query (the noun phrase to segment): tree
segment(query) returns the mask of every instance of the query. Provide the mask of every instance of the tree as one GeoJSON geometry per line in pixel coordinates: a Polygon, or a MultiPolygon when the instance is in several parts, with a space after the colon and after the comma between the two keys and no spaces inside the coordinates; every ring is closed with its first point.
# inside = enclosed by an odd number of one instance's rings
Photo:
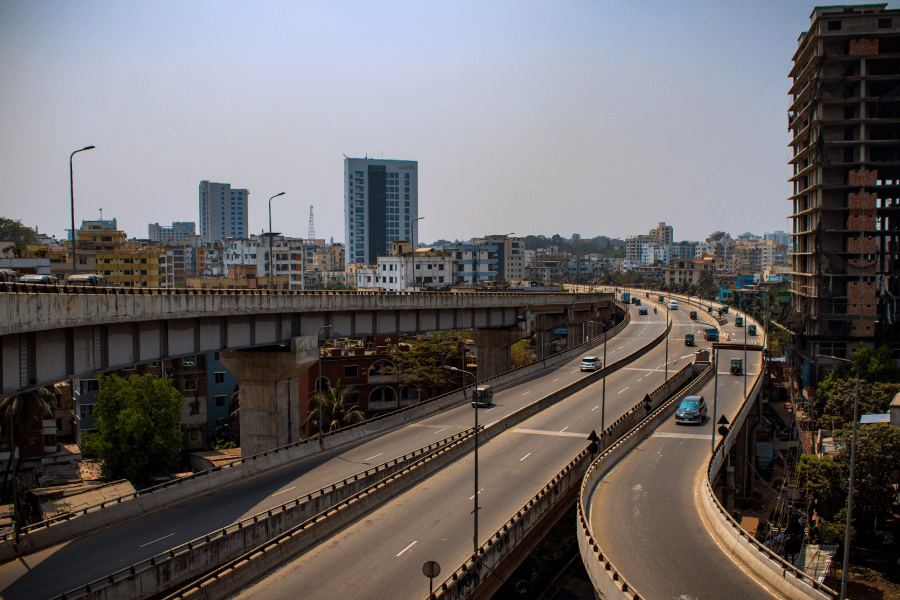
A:
{"type": "MultiPolygon", "coordinates": [[[[855,380],[835,380],[828,393],[822,396],[821,414],[824,421],[835,423],[839,426],[852,422],[856,384],[855,380]]],[[[859,404],[859,414],[883,414],[889,412],[889,405],[894,396],[900,392],[900,384],[888,383],[882,383],[870,384],[865,381],[860,381],[859,404]]]]}
{"type": "Polygon", "coordinates": [[[442,367],[449,364],[452,359],[460,355],[460,348],[462,341],[462,334],[459,330],[450,332],[435,333],[411,341],[405,344],[408,348],[402,348],[402,345],[394,346],[388,351],[388,359],[392,365],[389,372],[399,374],[402,380],[416,386],[422,394],[431,386],[439,387],[453,380],[453,373],[442,367]]]}
{"type": "MultiPolygon", "coordinates": [[[[866,531],[871,534],[875,533],[879,517],[890,518],[894,499],[897,493],[893,483],[892,475],[900,461],[900,431],[886,423],[857,425],[857,442],[853,513],[861,531],[866,531]]],[[[852,427],[847,427],[836,434],[835,441],[841,444],[837,459],[849,470],[852,427]]]]}
{"type": "MultiPolygon", "coordinates": [[[[42,388],[35,390],[0,400],[0,421],[10,439],[11,456],[4,474],[2,488],[3,498],[6,499],[6,488],[8,477],[12,463],[13,449],[19,449],[21,455],[22,445],[30,429],[41,427],[44,416],[52,416],[56,402],[55,397],[49,390],[42,388]]],[[[17,460],[13,477],[14,483],[18,474],[20,460],[17,460]]]]}
{"type": "Polygon", "coordinates": [[[529,342],[526,338],[513,344],[511,348],[511,367],[515,369],[532,363],[534,359],[533,355],[528,346],[529,342]]]}
{"type": "Polygon", "coordinates": [[[20,220],[16,220],[0,217],[0,241],[10,241],[15,242],[15,246],[20,247],[24,249],[27,244],[37,242],[37,236],[33,230],[23,225],[20,220]]]}
{"type": "Polygon", "coordinates": [[[316,434],[320,431],[319,422],[319,404],[322,404],[323,430],[327,432],[336,430],[356,422],[365,421],[365,415],[357,407],[347,407],[347,400],[353,388],[342,388],[340,378],[333,387],[323,390],[315,390],[303,423],[310,426],[310,435],[316,434]]]}
{"type": "Polygon", "coordinates": [[[822,518],[831,519],[846,503],[846,489],[841,490],[841,483],[847,478],[842,471],[842,464],[835,461],[829,456],[820,457],[810,454],[802,454],[799,459],[797,465],[797,476],[798,488],[804,503],[809,504],[822,518]]]}
{"type": "Polygon", "coordinates": [[[100,377],[100,389],[94,411],[96,432],[82,436],[83,454],[100,458],[103,462],[103,475],[109,478],[135,478],[148,475],[159,468],[177,466],[183,446],[183,437],[178,425],[184,399],[169,379],[162,379],[152,375],[136,375],[126,379],[113,375],[100,377]]]}

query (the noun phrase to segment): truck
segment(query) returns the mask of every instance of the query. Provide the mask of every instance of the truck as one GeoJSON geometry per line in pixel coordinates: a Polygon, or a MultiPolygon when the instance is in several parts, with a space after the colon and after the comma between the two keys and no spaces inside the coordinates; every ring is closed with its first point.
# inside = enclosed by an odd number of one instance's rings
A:
{"type": "Polygon", "coordinates": [[[631,298],[630,293],[623,293],[622,296],[622,301],[626,304],[630,304],[631,300],[631,298]]]}
{"type": "Polygon", "coordinates": [[[718,342],[718,328],[711,326],[705,329],[705,339],[709,341],[718,342]]]}

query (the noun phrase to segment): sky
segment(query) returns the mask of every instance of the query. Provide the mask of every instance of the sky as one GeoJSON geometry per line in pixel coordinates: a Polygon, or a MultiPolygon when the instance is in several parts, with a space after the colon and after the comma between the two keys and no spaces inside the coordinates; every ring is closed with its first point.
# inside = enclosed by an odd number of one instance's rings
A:
{"type": "Polygon", "coordinates": [[[718,229],[733,234],[789,230],[788,73],[799,35],[807,29],[815,2],[702,0],[646,2],[403,2],[57,1],[0,1],[0,176],[4,189],[0,214],[64,239],[71,220],[67,157],[80,147],[97,146],[74,156],[75,221],[115,218],[129,237],[147,237],[150,222],[199,221],[198,184],[205,179],[249,190],[249,230],[255,234],[268,229],[268,197],[286,192],[272,202],[273,229],[294,237],[307,236],[310,205],[314,208],[316,237],[344,242],[343,155],[419,161],[419,241],[508,233],[620,238],[647,233],[662,221],[674,227],[675,240],[701,240],[718,229]]]}

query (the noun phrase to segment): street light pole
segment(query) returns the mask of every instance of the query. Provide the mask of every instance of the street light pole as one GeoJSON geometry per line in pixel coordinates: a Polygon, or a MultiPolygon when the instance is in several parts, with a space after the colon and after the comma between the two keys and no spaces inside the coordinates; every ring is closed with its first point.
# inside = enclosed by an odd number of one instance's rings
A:
{"type": "Polygon", "coordinates": [[[72,262],[72,275],[76,274],[77,255],[76,238],[74,211],[74,191],[73,160],[74,154],[96,148],[92,145],[72,152],[70,156],[70,188],[71,210],[72,262]]]}
{"type": "Polygon", "coordinates": [[[418,242],[417,229],[417,222],[424,219],[426,217],[418,217],[412,221],[413,228],[412,230],[411,240],[412,250],[415,251],[417,247],[418,242]]]}
{"type": "Polygon", "coordinates": [[[857,436],[859,389],[860,374],[858,365],[851,360],[828,355],[817,355],[817,357],[851,364],[856,369],[856,381],[854,403],[854,412],[851,445],[851,456],[849,478],[849,485],[847,509],[847,516],[845,530],[844,555],[842,569],[842,578],[840,594],[840,600],[846,600],[848,579],[850,546],[850,536],[853,500],[853,494],[855,479],[856,448],[857,436]]]}
{"type": "Polygon", "coordinates": [[[272,221],[271,203],[274,198],[285,195],[285,192],[281,192],[271,197],[268,202],[269,228],[269,282],[268,289],[272,290],[272,285],[274,266],[273,246],[272,221]]]}
{"type": "Polygon", "coordinates": [[[668,380],[667,371],[668,373],[668,343],[669,337],[668,333],[669,323],[669,308],[667,303],[666,305],[666,328],[667,332],[666,339],[665,365],[665,375],[664,382],[668,380]]]}
{"type": "Polygon", "coordinates": [[[317,405],[318,404],[319,425],[318,440],[320,448],[322,448],[324,443],[323,436],[323,427],[322,390],[319,382],[322,376],[321,348],[319,348],[319,341],[323,330],[333,327],[333,325],[325,325],[319,328],[317,335],[317,350],[319,354],[318,359],[318,376],[315,383],[315,388],[319,393],[317,405]]]}
{"type": "MultiPolygon", "coordinates": [[[[474,483],[473,536],[473,554],[476,561],[478,557],[478,550],[479,546],[478,539],[478,500],[479,491],[478,482],[478,407],[476,401],[474,405],[475,410],[474,449],[474,483]]],[[[472,377],[474,382],[473,399],[477,393],[477,375],[471,373],[465,370],[447,365],[442,366],[447,370],[459,372],[472,377]]],[[[465,386],[464,388],[464,401],[465,399],[465,386]]]]}

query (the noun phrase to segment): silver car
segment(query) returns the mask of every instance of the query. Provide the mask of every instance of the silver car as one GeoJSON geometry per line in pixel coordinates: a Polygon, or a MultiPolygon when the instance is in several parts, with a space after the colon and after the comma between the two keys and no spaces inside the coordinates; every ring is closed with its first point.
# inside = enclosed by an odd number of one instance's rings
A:
{"type": "Polygon", "coordinates": [[[602,368],[602,361],[600,358],[593,356],[587,356],[582,359],[580,370],[583,371],[594,371],[598,370],[602,368]]]}

